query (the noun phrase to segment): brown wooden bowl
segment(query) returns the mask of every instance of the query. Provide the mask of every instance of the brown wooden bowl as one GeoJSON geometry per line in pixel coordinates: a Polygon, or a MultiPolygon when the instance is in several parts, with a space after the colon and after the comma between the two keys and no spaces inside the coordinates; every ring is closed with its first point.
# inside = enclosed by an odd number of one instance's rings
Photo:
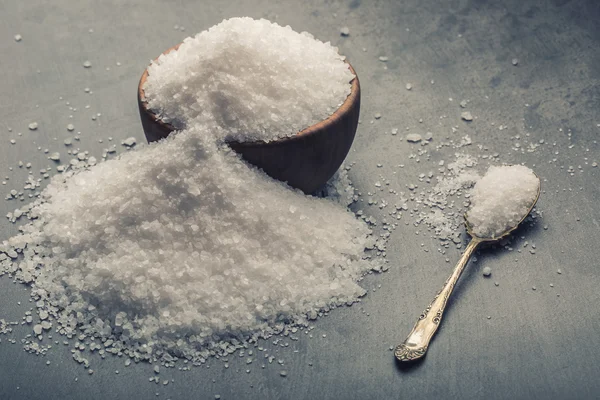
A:
{"type": "MultiPolygon", "coordinates": [[[[295,135],[268,142],[259,141],[249,142],[229,142],[230,147],[250,163],[260,168],[271,177],[286,182],[292,187],[297,188],[308,194],[313,193],[327,182],[338,169],[347,155],[352,144],[358,124],[360,105],[360,87],[358,77],[348,62],[348,67],[355,76],[351,83],[351,92],[342,105],[330,117],[301,131],[295,135]]],[[[148,76],[147,68],[142,75],[138,88],[138,103],[142,125],[148,142],[156,141],[168,136],[176,128],[162,121],[147,107],[143,88],[148,76]]],[[[166,54],[179,48],[179,44],[162,53],[166,54]]]]}

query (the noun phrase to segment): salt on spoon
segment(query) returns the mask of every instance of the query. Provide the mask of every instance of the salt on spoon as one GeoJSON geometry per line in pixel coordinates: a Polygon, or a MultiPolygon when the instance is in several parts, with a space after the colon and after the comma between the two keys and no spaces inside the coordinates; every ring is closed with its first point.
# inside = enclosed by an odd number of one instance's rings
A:
{"type": "Polygon", "coordinates": [[[396,347],[394,353],[397,360],[402,361],[411,361],[419,359],[425,355],[431,339],[439,327],[448,299],[452,293],[453,289],[471,256],[480,244],[486,242],[494,242],[510,234],[529,214],[538,200],[540,192],[540,179],[531,169],[518,165],[511,166],[491,167],[483,178],[476,183],[471,197],[472,206],[465,216],[465,224],[468,232],[472,238],[455,268],[442,289],[419,318],[413,329],[404,342],[396,347]]]}

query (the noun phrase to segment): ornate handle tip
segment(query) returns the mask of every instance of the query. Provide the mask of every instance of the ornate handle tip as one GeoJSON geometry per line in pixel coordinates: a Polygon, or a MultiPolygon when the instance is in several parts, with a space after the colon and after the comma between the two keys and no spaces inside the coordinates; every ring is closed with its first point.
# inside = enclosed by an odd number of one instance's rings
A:
{"type": "Polygon", "coordinates": [[[404,362],[409,361],[413,361],[419,359],[424,356],[427,350],[427,347],[415,347],[417,348],[410,347],[403,343],[399,345],[395,348],[394,354],[397,360],[404,362]]]}

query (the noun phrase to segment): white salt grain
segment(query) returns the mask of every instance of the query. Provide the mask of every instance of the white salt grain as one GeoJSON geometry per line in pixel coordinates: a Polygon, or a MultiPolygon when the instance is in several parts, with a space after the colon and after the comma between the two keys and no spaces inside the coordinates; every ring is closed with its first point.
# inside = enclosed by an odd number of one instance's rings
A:
{"type": "Polygon", "coordinates": [[[467,219],[474,234],[480,237],[498,237],[508,229],[517,225],[526,215],[538,195],[540,182],[531,169],[520,165],[512,166],[491,166],[482,179],[477,182],[472,192],[471,199],[472,206],[467,213],[467,219]]]}
{"type": "Polygon", "coordinates": [[[419,134],[411,133],[406,136],[406,140],[409,142],[416,143],[421,141],[422,139],[421,135],[419,134]]]}
{"type": "Polygon", "coordinates": [[[122,141],[122,145],[128,147],[133,147],[136,143],[136,138],[134,137],[130,137],[122,141]]]}
{"type": "Polygon", "coordinates": [[[473,116],[472,115],[469,111],[466,111],[461,113],[461,118],[466,121],[471,121],[473,120],[473,116]]]}
{"type": "Polygon", "coordinates": [[[43,330],[41,325],[37,324],[33,327],[34,334],[35,333],[37,335],[41,335],[43,330]]]}

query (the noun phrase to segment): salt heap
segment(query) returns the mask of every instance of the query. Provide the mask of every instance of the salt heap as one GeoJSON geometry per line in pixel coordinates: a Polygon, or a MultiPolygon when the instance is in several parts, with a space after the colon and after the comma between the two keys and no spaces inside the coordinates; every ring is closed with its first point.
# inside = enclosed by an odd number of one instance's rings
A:
{"type": "MultiPolygon", "coordinates": [[[[237,19],[225,22],[201,35],[153,67],[154,84],[162,84],[155,100],[165,106],[164,115],[175,115],[177,105],[184,106],[185,129],[158,143],[132,150],[115,159],[91,167],[55,176],[28,213],[33,222],[21,228],[24,233],[0,244],[0,274],[7,271],[20,281],[32,284],[32,296],[40,312],[44,312],[47,330],[56,321],[56,330],[69,336],[82,334],[109,342],[114,350],[141,360],[177,355],[200,362],[210,354],[226,354],[246,340],[282,331],[288,323],[302,323],[317,316],[320,310],[354,302],[366,292],[356,282],[378,263],[367,260],[364,249],[373,245],[368,227],[337,201],[307,196],[249,166],[222,141],[225,130],[238,126],[235,136],[247,131],[256,134],[297,131],[321,116],[325,102],[333,107],[331,90],[343,96],[342,81],[349,88],[347,73],[327,61],[332,48],[309,37],[264,21],[237,19]],[[183,71],[197,63],[201,43],[214,49],[200,71],[201,79],[191,74],[190,90],[175,99],[167,93],[183,86],[183,71]],[[249,88],[241,79],[247,74],[254,76],[270,71],[250,93],[254,108],[244,108],[247,102],[227,103],[249,88]],[[313,79],[321,83],[322,73],[319,56],[338,79],[340,88],[307,84],[313,79]],[[305,62],[290,81],[280,79],[297,59],[299,48],[316,62],[305,62]],[[206,97],[197,97],[200,81],[209,85],[206,97]],[[257,51],[259,36],[265,44],[273,42],[273,48],[257,51]],[[228,121],[215,119],[219,109],[227,110],[228,121]],[[207,35],[219,35],[220,41],[205,40],[207,35]],[[290,99],[291,93],[306,93],[308,100],[302,96],[290,99]],[[292,116],[285,119],[275,104],[292,116]],[[209,113],[193,113],[209,106],[209,113]]],[[[340,58],[330,57],[343,67],[340,58]]]]}
{"type": "Polygon", "coordinates": [[[354,77],[334,46],[317,40],[307,32],[297,33],[288,26],[284,27],[263,19],[232,18],[183,41],[178,50],[161,56],[148,67],[148,78],[143,88],[148,105],[161,119],[177,128],[183,128],[191,124],[209,127],[217,137],[227,140],[269,140],[293,134],[330,116],[344,101],[350,93],[350,82],[354,77]]]}
{"type": "Polygon", "coordinates": [[[56,177],[44,192],[45,202],[38,206],[39,220],[25,228],[28,246],[37,245],[34,252],[43,256],[41,271],[34,262],[28,272],[37,276],[35,288],[43,290],[51,304],[60,305],[59,319],[82,313],[86,329],[102,335],[118,333],[128,338],[191,354],[194,350],[215,340],[253,335],[281,322],[302,320],[305,315],[314,316],[322,307],[355,301],[365,291],[355,283],[370,266],[362,260],[368,229],[347,210],[332,201],[305,196],[249,167],[234,153],[206,139],[210,135],[199,132],[181,132],[168,140],[124,155],[118,160],[108,161],[82,173],[56,177]],[[178,338],[186,338],[188,342],[177,344],[178,338]]]}
{"type": "Polygon", "coordinates": [[[519,165],[512,166],[491,166],[483,177],[476,184],[472,191],[471,202],[472,206],[467,214],[467,221],[471,226],[471,230],[476,236],[486,238],[494,238],[502,234],[508,229],[515,226],[525,217],[538,196],[540,185],[539,179],[530,168],[519,165]]]}

